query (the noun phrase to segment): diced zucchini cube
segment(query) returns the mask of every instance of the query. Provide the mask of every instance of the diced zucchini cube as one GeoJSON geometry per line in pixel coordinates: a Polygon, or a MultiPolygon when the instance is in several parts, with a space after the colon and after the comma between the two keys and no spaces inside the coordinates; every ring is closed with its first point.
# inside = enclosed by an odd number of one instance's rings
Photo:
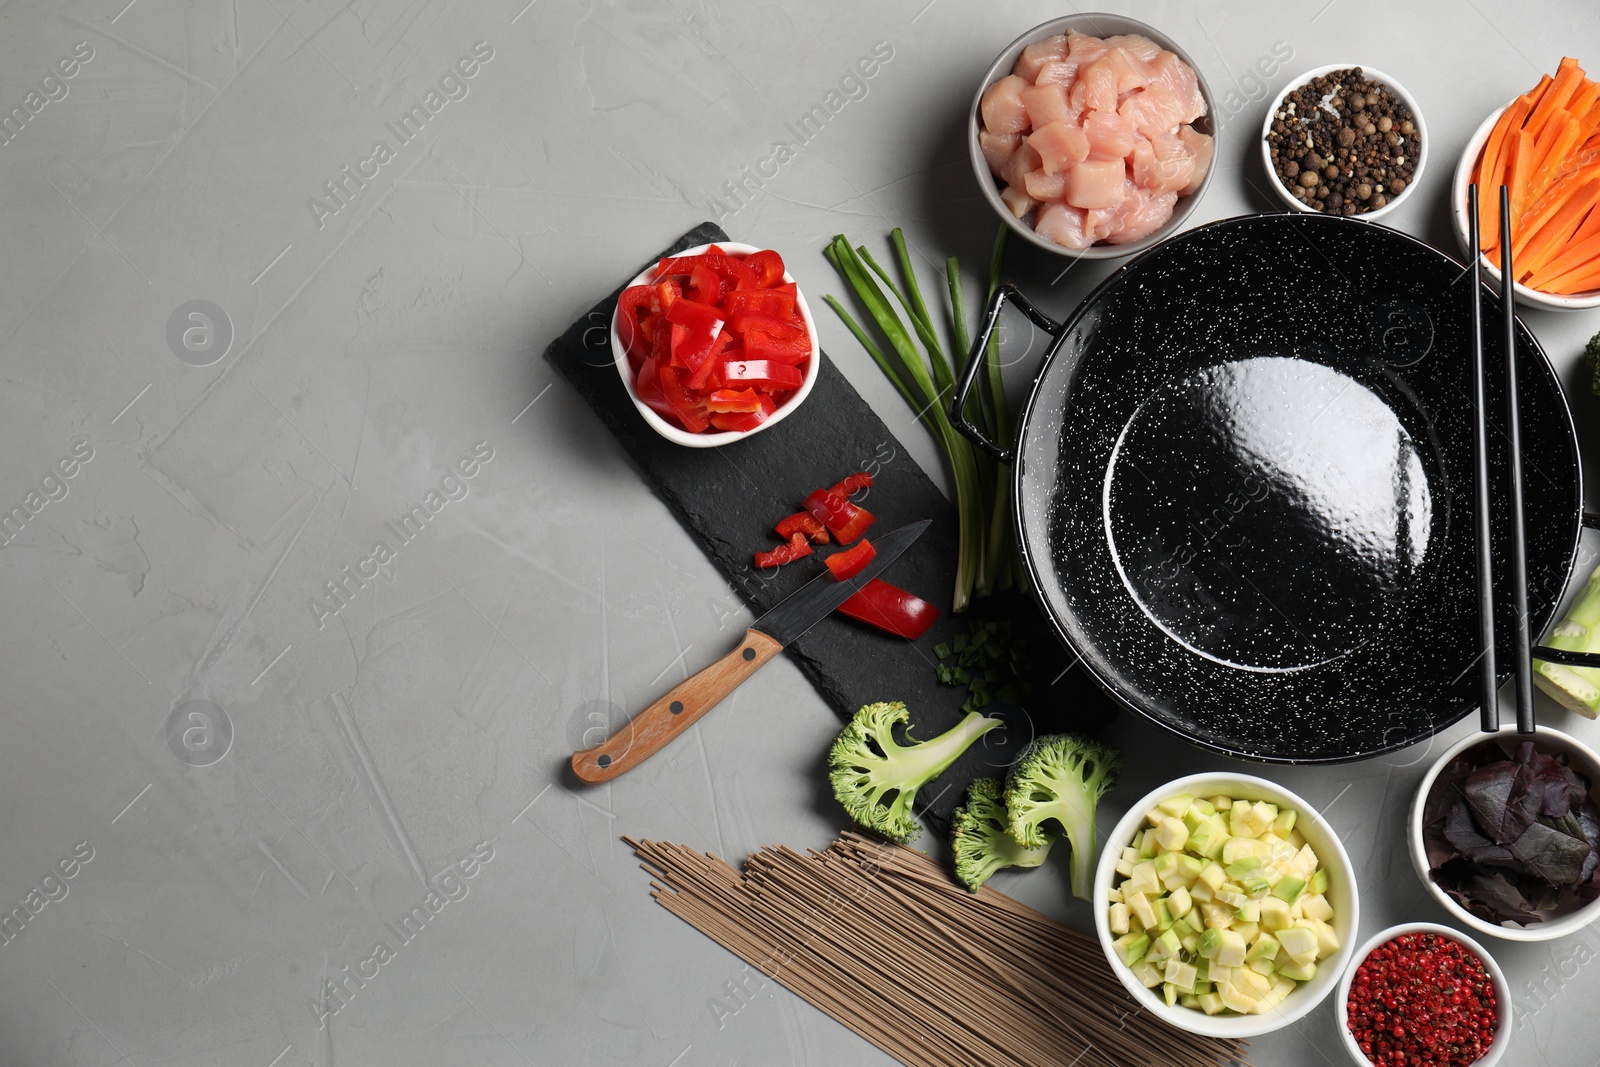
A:
{"type": "Polygon", "coordinates": [[[1196,798],[1191,804],[1191,810],[1197,810],[1203,815],[1210,815],[1215,814],[1217,809],[1212,802],[1203,798],[1196,798]]]}
{"type": "Polygon", "coordinates": [[[1151,941],[1148,935],[1142,932],[1124,934],[1113,941],[1112,946],[1119,959],[1127,966],[1135,968],[1146,955],[1151,946],[1151,941]]]}
{"type": "Polygon", "coordinates": [[[1285,836],[1288,843],[1297,850],[1305,845],[1305,840],[1300,830],[1295,829],[1285,836]]]}
{"type": "Polygon", "coordinates": [[[1334,911],[1324,896],[1320,894],[1315,894],[1304,897],[1300,902],[1302,914],[1309,919],[1325,922],[1331,921],[1334,916],[1334,911]]]}
{"type": "Polygon", "coordinates": [[[1250,996],[1252,1000],[1258,1000],[1268,994],[1272,988],[1272,980],[1246,967],[1238,967],[1232,973],[1231,983],[1233,987],[1250,996]]]}
{"type": "Polygon", "coordinates": [[[1268,931],[1278,931],[1290,926],[1292,921],[1290,907],[1288,903],[1274,896],[1269,896],[1260,901],[1261,909],[1260,925],[1268,931]]]}
{"type": "Polygon", "coordinates": [[[1129,892],[1138,893],[1155,893],[1161,891],[1160,881],[1153,860],[1144,860],[1135,866],[1127,884],[1123,886],[1125,894],[1129,892]]]}
{"type": "Polygon", "coordinates": [[[1215,893],[1217,902],[1224,904],[1234,909],[1238,909],[1248,903],[1251,898],[1239,888],[1231,883],[1227,883],[1215,893]]]}
{"type": "Polygon", "coordinates": [[[1215,961],[1221,965],[1236,968],[1243,964],[1246,950],[1246,944],[1243,938],[1237,931],[1225,929],[1221,931],[1221,941],[1215,956],[1215,961]]]}
{"type": "Polygon", "coordinates": [[[1153,837],[1146,832],[1141,830],[1134,839],[1134,845],[1140,857],[1146,859],[1153,858],[1157,853],[1157,847],[1153,837]]]}
{"type": "Polygon", "coordinates": [[[1157,806],[1161,811],[1174,818],[1181,818],[1195,798],[1189,793],[1182,793],[1162,801],[1157,806]]]}
{"type": "Polygon", "coordinates": [[[1248,943],[1252,942],[1259,933],[1259,924],[1249,921],[1236,920],[1234,924],[1230,929],[1237,933],[1248,943]]]}
{"type": "Polygon", "coordinates": [[[1182,1006],[1194,1010],[1199,1010],[1201,1007],[1200,998],[1193,993],[1180,995],[1178,1003],[1182,1006]]]}
{"type": "Polygon", "coordinates": [[[1274,833],[1281,837],[1286,837],[1294,829],[1297,819],[1297,811],[1291,807],[1280,811],[1274,820],[1271,827],[1274,833]]]}
{"type": "Polygon", "coordinates": [[[1260,919],[1260,900],[1250,899],[1236,910],[1236,919],[1243,922],[1258,923],[1260,919]]]}
{"type": "Polygon", "coordinates": [[[1230,838],[1219,815],[1212,815],[1201,821],[1189,834],[1187,842],[1188,849],[1197,855],[1209,859],[1216,859],[1223,851],[1230,838]]]}
{"type": "Polygon", "coordinates": [[[1200,911],[1207,927],[1219,929],[1227,929],[1234,924],[1234,909],[1217,901],[1201,904],[1200,911]]]}
{"type": "Polygon", "coordinates": [[[1247,820],[1251,810],[1250,802],[1238,801],[1232,805],[1228,813],[1228,832],[1235,837],[1251,839],[1259,836],[1259,830],[1253,828],[1247,820]]]}
{"type": "Polygon", "coordinates": [[[1225,1007],[1219,994],[1215,992],[1209,992],[1198,995],[1199,1007],[1206,1015],[1216,1015],[1223,1011],[1225,1007]]]}
{"type": "Polygon", "coordinates": [[[1317,936],[1317,957],[1325,959],[1340,951],[1341,943],[1334,928],[1326,922],[1318,922],[1315,927],[1317,936]]]}
{"type": "Polygon", "coordinates": [[[1162,819],[1166,817],[1166,813],[1158,807],[1154,807],[1146,811],[1145,820],[1149,827],[1153,828],[1158,825],[1162,819]]]}
{"type": "Polygon", "coordinates": [[[1181,918],[1190,913],[1193,906],[1192,894],[1186,889],[1181,887],[1172,892],[1167,899],[1167,903],[1170,914],[1175,918],[1181,918]]]}
{"type": "Polygon", "coordinates": [[[1276,938],[1269,934],[1261,933],[1252,943],[1246,955],[1247,962],[1252,962],[1259,959],[1275,959],[1280,949],[1280,944],[1276,938]]]}
{"type": "Polygon", "coordinates": [[[1128,906],[1124,903],[1119,902],[1111,905],[1108,916],[1108,926],[1113,934],[1121,935],[1129,933],[1129,922],[1130,912],[1128,906]]]}
{"type": "Polygon", "coordinates": [[[1131,847],[1124,847],[1119,854],[1120,859],[1128,862],[1130,867],[1138,862],[1141,858],[1138,853],[1138,849],[1131,847]]]}
{"type": "Polygon", "coordinates": [[[1251,899],[1258,900],[1267,895],[1273,884],[1268,879],[1257,874],[1252,873],[1245,876],[1239,880],[1240,886],[1251,899]]]}
{"type": "Polygon", "coordinates": [[[1317,974],[1317,966],[1315,962],[1307,961],[1292,956],[1285,960],[1277,962],[1277,973],[1285,977],[1299,982],[1304,981],[1309,981],[1317,974]]]}
{"type": "Polygon", "coordinates": [[[1171,913],[1169,898],[1163,897],[1154,901],[1154,907],[1157,929],[1164,931],[1168,929],[1173,925],[1175,918],[1171,913]]]}
{"type": "Polygon", "coordinates": [[[1176,987],[1170,983],[1163,983],[1163,999],[1168,1006],[1175,1006],[1178,1002],[1180,993],[1176,987]]]}
{"type": "Polygon", "coordinates": [[[1223,864],[1230,864],[1247,857],[1262,859],[1271,857],[1271,845],[1248,837],[1233,836],[1228,838],[1223,846],[1221,857],[1223,864]]]}
{"type": "Polygon", "coordinates": [[[1197,954],[1207,960],[1213,960],[1217,955],[1222,943],[1223,930],[1213,927],[1202,931],[1196,950],[1197,954]]]}
{"type": "Polygon", "coordinates": [[[1107,904],[1123,902],[1123,896],[1122,891],[1119,886],[1118,888],[1113,888],[1107,891],[1107,904]]]}
{"type": "Polygon", "coordinates": [[[1137,893],[1126,897],[1126,903],[1143,928],[1148,929],[1157,927],[1157,918],[1155,909],[1149,897],[1143,893],[1137,893]]]}
{"type": "Polygon", "coordinates": [[[1165,850],[1176,852],[1183,849],[1187,844],[1189,837],[1189,830],[1180,818],[1168,815],[1163,817],[1154,830],[1158,845],[1165,850]]]}
{"type": "Polygon", "coordinates": [[[1248,962],[1249,969],[1261,975],[1270,977],[1275,973],[1276,967],[1273,960],[1266,958],[1260,958],[1248,962]]]}
{"type": "Polygon", "coordinates": [[[1315,930],[1308,925],[1303,926],[1297,925],[1281,929],[1275,934],[1284,953],[1291,957],[1314,958],[1317,951],[1318,940],[1315,930]]]}
{"type": "Polygon", "coordinates": [[[1223,795],[1219,795],[1211,798],[1211,803],[1217,811],[1226,811],[1230,809],[1232,805],[1232,798],[1223,795]]]}
{"type": "Polygon", "coordinates": [[[1276,805],[1263,801],[1257,801],[1249,806],[1248,810],[1243,817],[1249,836],[1259,837],[1270,829],[1278,814],[1278,810],[1276,805]]]}
{"type": "Polygon", "coordinates": [[[1186,853],[1179,856],[1179,872],[1183,877],[1185,886],[1192,886],[1207,862],[1195,856],[1186,853]]]}
{"type": "Polygon", "coordinates": [[[1286,876],[1271,887],[1271,895],[1291,905],[1298,901],[1306,886],[1304,879],[1294,876],[1286,876]]]}
{"type": "Polygon", "coordinates": [[[1180,939],[1169,930],[1152,939],[1145,957],[1153,963],[1179,955],[1182,950],[1180,939]]]}
{"type": "Polygon", "coordinates": [[[1308,891],[1315,895],[1325,895],[1328,888],[1328,873],[1326,868],[1318,868],[1313,874],[1308,883],[1308,891]]]}
{"type": "Polygon", "coordinates": [[[1167,961],[1164,972],[1164,978],[1166,982],[1178,988],[1179,992],[1192,993],[1195,981],[1196,969],[1194,965],[1183,962],[1179,959],[1174,958],[1167,961]]]}
{"type": "Polygon", "coordinates": [[[1215,862],[1210,862],[1203,867],[1198,876],[1198,881],[1204,883],[1213,891],[1219,889],[1227,880],[1224,868],[1215,862]]]}
{"type": "Polygon", "coordinates": [[[1114,869],[1119,876],[1128,877],[1132,875],[1134,864],[1123,858],[1119,858],[1114,865],[1114,869]]]}
{"type": "Polygon", "coordinates": [[[1238,879],[1253,871],[1260,869],[1263,863],[1257,856],[1247,856],[1227,865],[1225,871],[1229,878],[1238,879]]]}
{"type": "Polygon", "coordinates": [[[1146,988],[1153,988],[1163,983],[1162,973],[1158,968],[1148,962],[1143,962],[1132,969],[1135,976],[1146,988]]]}

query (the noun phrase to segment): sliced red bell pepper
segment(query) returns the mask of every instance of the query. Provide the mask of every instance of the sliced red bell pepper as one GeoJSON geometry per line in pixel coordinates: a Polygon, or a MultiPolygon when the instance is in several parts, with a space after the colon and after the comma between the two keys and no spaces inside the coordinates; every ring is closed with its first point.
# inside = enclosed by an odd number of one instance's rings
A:
{"type": "Polygon", "coordinates": [[[835,494],[847,498],[857,491],[871,487],[874,483],[873,477],[869,472],[861,471],[852,474],[841,480],[832,487],[830,491],[835,494]]]}
{"type": "Polygon", "coordinates": [[[656,283],[655,288],[655,298],[653,306],[657,313],[664,314],[682,295],[682,291],[674,281],[669,279],[656,283]]]}
{"type": "Polygon", "coordinates": [[[637,285],[625,289],[618,300],[618,335],[629,355],[642,348],[646,354],[649,350],[650,332],[647,328],[647,319],[653,318],[651,300],[654,293],[653,287],[648,285],[637,285]]]}
{"type": "Polygon", "coordinates": [[[779,566],[812,554],[812,547],[803,534],[797,533],[789,539],[788,543],[770,551],[756,552],[754,556],[754,565],[761,569],[779,566]]]}
{"type": "Polygon", "coordinates": [[[718,389],[709,393],[706,398],[706,407],[709,412],[718,413],[749,413],[762,411],[759,395],[753,390],[718,389]]]}
{"type": "Polygon", "coordinates": [[[867,567],[877,555],[876,550],[868,539],[863,538],[852,547],[830,554],[824,561],[829,570],[837,580],[844,581],[854,577],[867,567]]]}
{"type": "Polygon", "coordinates": [[[875,517],[865,509],[858,507],[831,490],[826,489],[813,492],[804,501],[807,511],[826,526],[841,544],[848,544],[860,536],[875,521],[875,517]]]}
{"type": "Polygon", "coordinates": [[[731,318],[743,313],[758,313],[782,319],[794,318],[797,312],[794,294],[774,289],[743,289],[727,293],[725,307],[731,318]]]}
{"type": "Polygon", "coordinates": [[[797,532],[802,533],[815,543],[828,543],[830,538],[826,529],[811,513],[802,511],[789,516],[779,522],[774,528],[779,536],[787,540],[797,532]]]}
{"type": "MultiPolygon", "coordinates": [[[[775,337],[785,339],[805,339],[807,335],[803,321],[793,315],[781,316],[759,311],[734,311],[730,309],[727,313],[729,326],[737,332],[744,333],[752,329],[762,330],[775,337]]],[[[765,290],[748,291],[757,295],[767,295],[765,290]]]]}
{"type": "Polygon", "coordinates": [[[724,278],[704,262],[695,263],[690,275],[687,293],[695,301],[713,306],[720,305],[723,297],[724,287],[724,278]]]}
{"type": "Polygon", "coordinates": [[[777,404],[770,395],[760,394],[761,411],[747,413],[712,413],[709,417],[712,426],[720,430],[728,430],[744,432],[754,428],[767,420],[777,408],[777,404]]]}
{"type": "Polygon", "coordinates": [[[937,607],[876,577],[870,581],[858,592],[845,601],[837,610],[842,614],[908,640],[915,640],[921,637],[941,614],[937,607]]]}
{"type": "Polygon", "coordinates": [[[702,393],[723,387],[722,368],[726,358],[726,352],[732,341],[732,334],[725,329],[720,332],[710,348],[705,354],[698,367],[690,371],[685,380],[685,385],[689,390],[702,393]]]}
{"type": "MultiPolygon", "coordinates": [[[[714,251],[695,256],[664,258],[659,261],[656,274],[658,278],[673,276],[691,276],[695,266],[702,265],[731,281],[738,288],[759,288],[760,273],[747,263],[746,259],[720,251],[714,251]]],[[[782,271],[781,265],[779,271],[780,279],[782,271]]]]}
{"type": "Polygon", "coordinates": [[[812,343],[810,337],[802,331],[798,335],[786,336],[773,332],[762,326],[752,326],[745,331],[744,336],[747,361],[761,361],[795,368],[804,363],[812,355],[812,343]]]}
{"type": "Polygon", "coordinates": [[[658,377],[661,391],[667,405],[676,419],[691,433],[703,432],[709,424],[702,412],[700,402],[682,385],[681,370],[670,365],[658,367],[658,377]]]}
{"type": "Polygon", "coordinates": [[[672,332],[672,361],[692,373],[700,369],[723,329],[724,320],[719,309],[687,298],[678,298],[665,312],[665,319],[674,325],[672,332]]]}
{"type": "Polygon", "coordinates": [[[776,251],[768,249],[753,253],[745,258],[744,265],[756,273],[755,287],[765,288],[777,285],[783,282],[784,264],[781,257],[776,251]]]}
{"type": "Polygon", "coordinates": [[[667,404],[661,390],[657,373],[658,365],[654,359],[646,359],[641,365],[635,385],[640,400],[658,414],[670,421],[674,418],[672,410],[667,404]]]}
{"type": "MultiPolygon", "coordinates": [[[[723,375],[727,383],[753,387],[766,391],[785,391],[799,388],[804,380],[804,374],[798,369],[768,360],[747,360],[725,361],[723,375]]],[[[745,352],[749,354],[749,339],[746,339],[745,352]]]]}

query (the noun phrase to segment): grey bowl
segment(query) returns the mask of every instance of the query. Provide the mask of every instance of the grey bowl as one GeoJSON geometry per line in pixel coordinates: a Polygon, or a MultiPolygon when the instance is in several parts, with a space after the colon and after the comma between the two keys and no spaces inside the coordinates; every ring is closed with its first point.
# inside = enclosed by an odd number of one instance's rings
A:
{"type": "Polygon", "coordinates": [[[968,130],[969,155],[979,187],[995,212],[1014,232],[1038,248],[1062,256],[1089,259],[1111,259],[1129,256],[1147,249],[1182,229],[1187,219],[1208,188],[1218,163],[1215,156],[1198,190],[1178,200],[1171,218],[1162,227],[1141,239],[1122,244],[1097,244],[1083,250],[1071,250],[1039,236],[1029,225],[1013,216],[1000,198],[998,186],[982,154],[978,136],[981,124],[979,105],[986,89],[1011,71],[1025,47],[1034,42],[1073,30],[1101,38],[1125,34],[1141,34],[1179,57],[1194,70],[1208,112],[1192,124],[1195,131],[1215,137],[1215,101],[1205,77],[1191,56],[1170,37],[1142,22],[1117,14],[1090,12],[1061,17],[1042,24],[1024,33],[1003,50],[980,82],[969,109],[968,130]]]}

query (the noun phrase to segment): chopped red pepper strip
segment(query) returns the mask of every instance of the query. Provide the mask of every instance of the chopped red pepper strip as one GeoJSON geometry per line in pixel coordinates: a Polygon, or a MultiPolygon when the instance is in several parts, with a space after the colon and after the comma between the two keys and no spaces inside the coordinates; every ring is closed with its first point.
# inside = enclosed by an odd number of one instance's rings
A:
{"type": "Polygon", "coordinates": [[[680,369],[670,365],[659,367],[657,373],[661,392],[670,411],[683,428],[692,433],[703,432],[709,424],[700,409],[700,402],[687,391],[682,383],[680,369]]]}
{"type": "Polygon", "coordinates": [[[703,262],[695,263],[689,277],[688,294],[695,301],[710,305],[720,304],[723,294],[723,277],[703,262]]]}
{"type": "Polygon", "coordinates": [[[790,538],[788,543],[773,550],[756,552],[753,557],[755,567],[762,569],[779,566],[812,554],[813,549],[802,533],[796,533],[790,538]]]}
{"type": "Polygon", "coordinates": [[[796,317],[797,312],[794,294],[774,289],[741,289],[727,294],[725,306],[731,317],[743,313],[758,313],[784,319],[796,317]]]}
{"type": "Polygon", "coordinates": [[[746,413],[759,412],[762,408],[758,394],[753,390],[718,389],[711,392],[706,399],[707,411],[721,413],[746,413]]]}
{"type": "Polygon", "coordinates": [[[813,491],[805,500],[805,506],[810,513],[826,526],[841,544],[848,544],[861,536],[875,520],[874,516],[865,509],[852,504],[842,496],[829,489],[813,491]]]}
{"type": "Polygon", "coordinates": [[[709,417],[712,426],[719,430],[745,432],[766,421],[777,408],[777,403],[770,395],[761,394],[761,411],[744,414],[740,413],[713,413],[709,417]]]}
{"type": "Polygon", "coordinates": [[[870,581],[858,592],[845,601],[837,610],[842,614],[908,640],[915,640],[921,637],[941,614],[937,607],[876,577],[870,581]]]}
{"type": "Polygon", "coordinates": [[[745,266],[755,272],[756,280],[752,287],[768,288],[783,282],[784,264],[780,256],[776,251],[768,249],[751,254],[744,261],[745,266]]]}
{"type": "MultiPolygon", "coordinates": [[[[797,368],[766,360],[725,361],[723,373],[725,380],[730,384],[736,382],[768,391],[785,391],[799,388],[804,380],[804,374],[797,368]]],[[[750,339],[746,338],[746,352],[748,355],[750,339]]]]}
{"type": "Polygon", "coordinates": [[[827,529],[809,512],[802,511],[789,516],[779,522],[774,528],[778,535],[786,540],[797,532],[802,533],[815,543],[819,544],[828,543],[830,539],[827,529]]]}
{"type": "Polygon", "coordinates": [[[832,487],[830,491],[842,497],[848,497],[863,489],[871,487],[874,483],[873,477],[869,472],[861,471],[852,474],[841,480],[832,487]]]}
{"type": "Polygon", "coordinates": [[[725,328],[718,335],[697,369],[691,371],[685,381],[685,385],[689,390],[702,393],[723,387],[722,370],[728,348],[733,337],[725,328]]]}
{"type": "Polygon", "coordinates": [[[824,561],[829,570],[837,580],[844,581],[854,577],[867,567],[877,555],[876,550],[869,540],[863,538],[852,547],[830,554],[824,561]]]}

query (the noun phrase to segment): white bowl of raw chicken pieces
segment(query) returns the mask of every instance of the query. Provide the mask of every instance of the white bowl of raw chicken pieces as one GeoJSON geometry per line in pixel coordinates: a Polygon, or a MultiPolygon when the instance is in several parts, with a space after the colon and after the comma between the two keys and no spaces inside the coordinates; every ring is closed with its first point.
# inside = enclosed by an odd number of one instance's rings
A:
{"type": "Polygon", "coordinates": [[[1086,258],[1113,258],[1141,251],[1179,229],[1210,181],[1214,151],[1211,93],[1189,57],[1170,39],[1143,23],[1118,15],[1093,13],[1068,16],[1040,25],[1012,42],[988,71],[973,102],[968,147],[981,189],[1004,221],[1031,243],[1055,253],[1086,258]]]}

